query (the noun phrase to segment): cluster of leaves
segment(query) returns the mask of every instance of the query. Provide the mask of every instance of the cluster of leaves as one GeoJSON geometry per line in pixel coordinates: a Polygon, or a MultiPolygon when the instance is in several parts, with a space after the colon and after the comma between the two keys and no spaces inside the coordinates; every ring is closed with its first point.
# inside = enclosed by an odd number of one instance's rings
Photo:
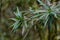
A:
{"type": "MultiPolygon", "coordinates": [[[[23,34],[25,30],[25,28],[29,28],[36,24],[34,24],[35,21],[37,21],[37,22],[39,21],[42,20],[42,23],[44,24],[44,29],[46,26],[50,24],[50,27],[52,27],[52,24],[58,20],[60,20],[60,4],[56,5],[53,4],[51,6],[50,1],[46,0],[48,5],[44,4],[42,1],[38,0],[39,3],[40,3],[40,5],[42,5],[44,8],[42,11],[41,9],[35,11],[35,10],[32,10],[32,8],[30,8],[30,10],[29,10],[30,14],[32,14],[32,16],[28,18],[28,17],[27,17],[24,15],[25,14],[25,12],[28,14],[26,11],[23,12],[23,11],[19,11],[19,9],[17,8],[17,12],[16,13],[14,13],[16,17],[15,18],[10,18],[16,22],[12,26],[13,26],[13,29],[12,30],[16,30],[18,27],[22,27],[23,30],[22,31],[23,34]],[[48,23],[50,23],[48,24],[48,23]],[[23,13],[24,13],[24,14],[23,13]]],[[[56,24],[57,24],[57,23],[56,24]]],[[[58,25],[57,26],[58,26],[58,25]]]]}

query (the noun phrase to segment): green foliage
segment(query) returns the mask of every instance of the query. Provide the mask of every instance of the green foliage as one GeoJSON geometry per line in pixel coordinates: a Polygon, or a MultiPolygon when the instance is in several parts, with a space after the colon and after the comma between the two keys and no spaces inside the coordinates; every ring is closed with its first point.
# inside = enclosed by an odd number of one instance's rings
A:
{"type": "Polygon", "coordinates": [[[18,29],[17,28],[22,26],[23,24],[24,19],[22,14],[17,7],[17,11],[18,12],[14,13],[16,17],[14,18],[10,18],[14,21],[16,22],[11,26],[14,26],[13,29],[14,30],[18,29]]]}
{"type": "MultiPolygon", "coordinates": [[[[60,21],[60,17],[58,16],[60,16],[58,12],[60,11],[60,7],[59,7],[56,5],[52,5],[54,4],[50,5],[50,3],[47,4],[49,5],[44,4],[42,1],[38,0],[38,2],[45,8],[43,10],[39,9],[40,10],[33,10],[30,6],[29,12],[31,13],[29,14],[33,14],[30,16],[32,17],[26,18],[28,17],[22,14],[25,13],[27,14],[28,11],[19,11],[18,7],[17,10],[17,12],[15,14],[16,17],[11,19],[15,21],[15,23],[11,26],[13,26],[13,30],[15,30],[19,27],[22,27],[22,32],[23,34],[25,30],[29,29],[30,31],[30,28],[34,25],[36,25],[33,23],[38,22],[42,20],[43,25],[44,23],[44,28],[47,27],[48,24],[50,29],[52,27],[52,23],[53,25],[55,21],[56,22],[59,18],[60,21]],[[28,27],[27,29],[25,28],[28,27]],[[29,20],[30,18],[30,22],[29,20]],[[28,21],[28,25],[27,23],[28,21]],[[26,19],[27,18],[27,21],[26,19]]],[[[24,40],[26,38],[26,34],[27,36],[29,31],[28,30],[23,38],[24,40]]],[[[50,1],[47,0],[47,2],[50,2],[50,1]]],[[[40,26],[42,25],[37,25],[40,26]]],[[[59,6],[60,6],[59,4],[58,3],[59,6]]]]}
{"type": "MultiPolygon", "coordinates": [[[[47,28],[48,24],[51,29],[52,27],[54,28],[50,31],[54,31],[55,30],[54,27],[56,23],[57,27],[56,25],[57,29],[59,29],[60,32],[59,26],[60,28],[60,4],[55,5],[53,1],[53,4],[51,3],[50,5],[50,1],[51,1],[53,0],[43,0],[44,1],[43,3],[42,0],[5,0],[1,0],[0,2],[1,2],[0,6],[1,4],[1,11],[3,12],[0,12],[2,14],[0,15],[1,17],[0,31],[0,40],[39,40],[37,39],[41,40],[45,40],[44,36],[45,38],[46,36],[46,40],[47,40],[47,34],[48,34],[46,30],[47,30],[47,28]],[[16,12],[13,13],[14,10],[15,12],[16,6],[17,8],[16,12]],[[11,30],[13,31],[15,32],[11,32],[11,30]],[[11,19],[12,20],[9,19],[10,17],[11,19]],[[39,3],[36,2],[38,1],[39,3]],[[9,25],[12,24],[11,26],[9,25]],[[45,2],[46,1],[46,4],[45,2]]],[[[52,36],[54,34],[53,32],[52,36]]]]}
{"type": "MultiPolygon", "coordinates": [[[[58,8],[58,6],[52,5],[51,7],[48,3],[48,6],[42,2],[42,1],[38,0],[40,4],[42,5],[43,7],[45,7],[45,9],[41,11],[41,10],[38,10],[37,13],[35,12],[34,13],[37,14],[37,15],[32,16],[32,18],[35,18],[39,16],[38,20],[43,20],[44,24],[45,27],[48,24],[48,20],[50,20],[51,21],[51,25],[53,21],[54,21],[55,19],[60,19],[59,15],[60,13],[58,15],[58,12],[60,11],[60,8],[58,8]],[[39,13],[38,11],[40,11],[39,13]],[[44,11],[45,10],[45,11],[44,11]],[[41,13],[40,13],[41,12],[41,13]],[[38,14],[37,13],[38,13],[38,14]]],[[[58,4],[60,6],[59,4],[58,4]]]]}

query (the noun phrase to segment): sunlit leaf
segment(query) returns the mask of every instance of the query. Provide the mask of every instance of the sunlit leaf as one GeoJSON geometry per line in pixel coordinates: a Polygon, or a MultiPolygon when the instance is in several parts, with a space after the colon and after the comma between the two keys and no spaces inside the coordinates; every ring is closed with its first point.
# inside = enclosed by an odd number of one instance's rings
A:
{"type": "Polygon", "coordinates": [[[48,6],[41,1],[42,0],[36,0],[41,4],[39,5],[43,5],[47,10],[48,8],[48,6]]]}

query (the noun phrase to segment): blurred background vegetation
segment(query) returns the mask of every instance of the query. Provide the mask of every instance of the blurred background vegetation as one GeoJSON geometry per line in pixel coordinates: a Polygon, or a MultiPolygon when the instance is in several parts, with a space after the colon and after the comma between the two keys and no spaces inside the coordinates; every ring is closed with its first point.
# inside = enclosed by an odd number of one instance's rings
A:
{"type": "MultiPolygon", "coordinates": [[[[0,40],[23,40],[22,38],[23,38],[25,34],[22,36],[22,28],[19,27],[16,32],[11,32],[12,30],[12,28],[10,27],[14,21],[10,20],[10,18],[15,18],[14,11],[15,13],[17,9],[15,8],[18,7],[20,11],[28,11],[30,7],[34,10],[35,10],[39,9],[41,5],[38,4],[40,3],[36,1],[38,0],[0,0],[0,10],[1,8],[0,13],[0,40]]],[[[48,40],[47,36],[48,34],[48,30],[46,26],[46,30],[45,28],[43,32],[43,27],[38,28],[40,27],[34,27],[32,28],[31,29],[28,34],[26,38],[24,40],[48,40]],[[38,32],[38,30],[39,30],[39,31],[38,32]],[[41,37],[40,38],[40,36],[41,36],[41,37]]],[[[56,3],[57,5],[59,1],[60,3],[60,0],[51,0],[52,5],[55,1],[56,3]]],[[[57,29],[57,35],[59,36],[60,35],[60,25],[57,29]]],[[[36,22],[34,26],[36,25],[36,26],[40,25],[39,22],[36,22]]],[[[46,0],[41,0],[45,3],[46,3],[46,0]]],[[[31,15],[28,13],[27,17],[29,17],[31,15]]],[[[60,23],[60,19],[58,22],[59,22],[59,24],[60,24],[60,23]]],[[[52,36],[55,34],[53,33],[52,33],[52,36]]],[[[53,37],[53,38],[57,37],[55,36],[53,37]]],[[[54,40],[58,39],[57,38],[55,39],[54,40]]],[[[60,15],[60,14],[59,13],[59,15],[60,15]]],[[[52,31],[53,31],[53,30],[52,29],[52,31]]],[[[59,38],[59,40],[60,40],[60,39],[59,38]]]]}

